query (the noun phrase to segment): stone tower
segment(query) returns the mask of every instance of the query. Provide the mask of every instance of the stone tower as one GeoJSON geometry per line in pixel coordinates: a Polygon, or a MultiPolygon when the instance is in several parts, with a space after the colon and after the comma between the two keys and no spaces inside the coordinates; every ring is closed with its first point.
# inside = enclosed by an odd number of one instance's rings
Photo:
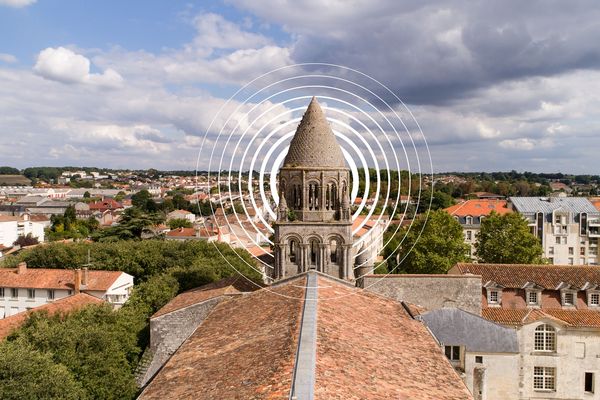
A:
{"type": "Polygon", "coordinates": [[[312,269],[343,279],[353,280],[352,243],[352,225],[349,194],[349,170],[346,166],[342,152],[317,100],[313,97],[296,131],[278,176],[279,188],[279,200],[277,218],[274,227],[275,261],[272,279],[279,279],[297,274],[312,269]]]}

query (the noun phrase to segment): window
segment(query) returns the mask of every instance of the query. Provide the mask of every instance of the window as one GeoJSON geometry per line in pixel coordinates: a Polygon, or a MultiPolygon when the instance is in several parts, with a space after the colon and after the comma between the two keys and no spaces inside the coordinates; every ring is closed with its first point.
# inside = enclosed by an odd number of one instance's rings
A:
{"type": "Polygon", "coordinates": [[[589,297],[589,305],[592,306],[596,306],[596,307],[600,305],[600,293],[591,293],[589,297]]]}
{"type": "Polygon", "coordinates": [[[574,260],[571,256],[569,259],[568,257],[568,263],[569,265],[573,265],[574,264],[574,260]]]}
{"type": "Polygon", "coordinates": [[[0,288],[0,298],[4,298],[4,288],[0,288]]]}
{"type": "Polygon", "coordinates": [[[581,256],[585,256],[586,253],[585,252],[586,248],[585,250],[585,247],[580,247],[580,254],[581,256]]]}
{"type": "Polygon", "coordinates": [[[473,240],[472,239],[472,231],[468,230],[467,232],[466,230],[466,239],[469,241],[473,240]]]}
{"type": "Polygon", "coordinates": [[[473,223],[473,218],[471,216],[467,216],[465,219],[467,225],[472,225],[473,223]]]}
{"type": "Polygon", "coordinates": [[[534,350],[537,351],[553,352],[556,351],[556,332],[555,328],[547,324],[539,325],[535,330],[534,343],[534,350]]]}
{"type": "Polygon", "coordinates": [[[561,239],[560,237],[556,237],[555,239],[555,243],[557,244],[561,244],[561,239]]]}
{"type": "Polygon", "coordinates": [[[566,245],[567,243],[567,237],[563,236],[562,238],[561,236],[561,241],[563,245],[566,245]]]}
{"type": "Polygon", "coordinates": [[[54,300],[55,298],[55,294],[54,290],[50,289],[51,290],[47,290],[47,296],[48,300],[54,300]]]}
{"type": "Polygon", "coordinates": [[[445,346],[445,353],[447,358],[452,361],[459,361],[460,359],[460,346],[445,346]]]}
{"type": "Polygon", "coordinates": [[[594,373],[588,372],[586,372],[584,382],[585,380],[585,385],[584,389],[586,393],[594,393],[594,373]]]}
{"type": "Polygon", "coordinates": [[[489,294],[489,302],[497,304],[498,302],[498,291],[496,290],[491,290],[489,294]]]}
{"type": "Polygon", "coordinates": [[[550,246],[548,250],[548,254],[551,255],[555,254],[554,253],[554,247],[552,246],[550,246]]]}
{"type": "Polygon", "coordinates": [[[12,288],[11,291],[11,298],[16,299],[14,298],[18,298],[18,289],[16,288],[12,288]]]}
{"type": "Polygon", "coordinates": [[[574,253],[574,249],[573,247],[569,247],[568,249],[568,253],[569,255],[573,255],[574,253]]]}
{"type": "Polygon", "coordinates": [[[565,292],[563,296],[563,305],[566,306],[570,306],[574,305],[574,293],[572,292],[565,292]]]}
{"type": "Polygon", "coordinates": [[[539,390],[555,390],[555,368],[551,367],[539,367],[535,366],[534,369],[534,389],[539,390]]]}
{"type": "Polygon", "coordinates": [[[475,356],[475,363],[482,364],[483,362],[483,356],[475,356]]]}
{"type": "Polygon", "coordinates": [[[34,299],[35,297],[35,289],[27,289],[27,298],[30,299],[34,299]]]}
{"type": "Polygon", "coordinates": [[[534,291],[529,291],[527,294],[527,301],[529,305],[538,305],[538,292],[534,291]]]}

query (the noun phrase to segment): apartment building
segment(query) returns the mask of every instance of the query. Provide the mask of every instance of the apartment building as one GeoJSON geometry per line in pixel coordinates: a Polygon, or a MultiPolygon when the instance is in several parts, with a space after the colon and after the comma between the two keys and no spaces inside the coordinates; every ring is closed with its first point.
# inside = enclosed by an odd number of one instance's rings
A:
{"type": "Polygon", "coordinates": [[[544,252],[544,256],[553,264],[576,265],[598,265],[598,238],[600,238],[600,212],[587,198],[579,197],[510,197],[508,206],[526,218],[533,234],[540,239],[544,252]]]}

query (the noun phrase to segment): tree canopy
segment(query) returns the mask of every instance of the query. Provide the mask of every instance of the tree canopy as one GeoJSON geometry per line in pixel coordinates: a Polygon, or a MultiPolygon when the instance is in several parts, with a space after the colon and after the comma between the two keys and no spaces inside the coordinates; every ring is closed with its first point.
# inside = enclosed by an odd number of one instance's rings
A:
{"type": "Polygon", "coordinates": [[[393,273],[412,273],[445,274],[456,262],[463,262],[468,260],[467,254],[468,246],[464,242],[462,228],[454,218],[442,210],[430,212],[428,217],[424,214],[416,218],[412,227],[401,229],[390,241],[384,250],[384,256],[388,257],[388,270],[393,273]],[[395,250],[399,244],[399,248],[395,250]]]}
{"type": "Polygon", "coordinates": [[[502,215],[492,212],[489,216],[482,221],[480,231],[477,235],[477,241],[475,245],[476,250],[475,254],[480,262],[487,263],[505,263],[528,264],[536,264],[545,262],[542,256],[543,250],[540,241],[531,233],[526,221],[519,213],[511,213],[502,215]]]}

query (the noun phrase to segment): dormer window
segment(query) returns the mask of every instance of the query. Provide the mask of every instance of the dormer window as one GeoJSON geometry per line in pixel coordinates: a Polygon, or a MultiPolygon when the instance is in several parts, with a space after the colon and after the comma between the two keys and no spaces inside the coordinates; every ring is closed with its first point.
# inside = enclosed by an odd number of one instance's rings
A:
{"type": "Polygon", "coordinates": [[[562,305],[565,306],[574,306],[575,304],[575,292],[571,291],[563,291],[562,296],[562,305]]]}
{"type": "Polygon", "coordinates": [[[503,286],[489,280],[484,286],[486,288],[487,298],[487,302],[489,307],[496,307],[500,306],[501,302],[502,292],[503,286]]]}
{"type": "Polygon", "coordinates": [[[471,216],[466,216],[465,221],[466,219],[466,224],[468,225],[472,225],[473,223],[473,217],[471,216]]]}
{"type": "Polygon", "coordinates": [[[597,308],[600,306],[600,291],[588,291],[587,298],[588,296],[588,307],[592,307],[597,308]]]}
{"type": "Polygon", "coordinates": [[[539,305],[539,299],[538,292],[536,291],[529,291],[527,294],[527,301],[528,305],[539,305]]]}

